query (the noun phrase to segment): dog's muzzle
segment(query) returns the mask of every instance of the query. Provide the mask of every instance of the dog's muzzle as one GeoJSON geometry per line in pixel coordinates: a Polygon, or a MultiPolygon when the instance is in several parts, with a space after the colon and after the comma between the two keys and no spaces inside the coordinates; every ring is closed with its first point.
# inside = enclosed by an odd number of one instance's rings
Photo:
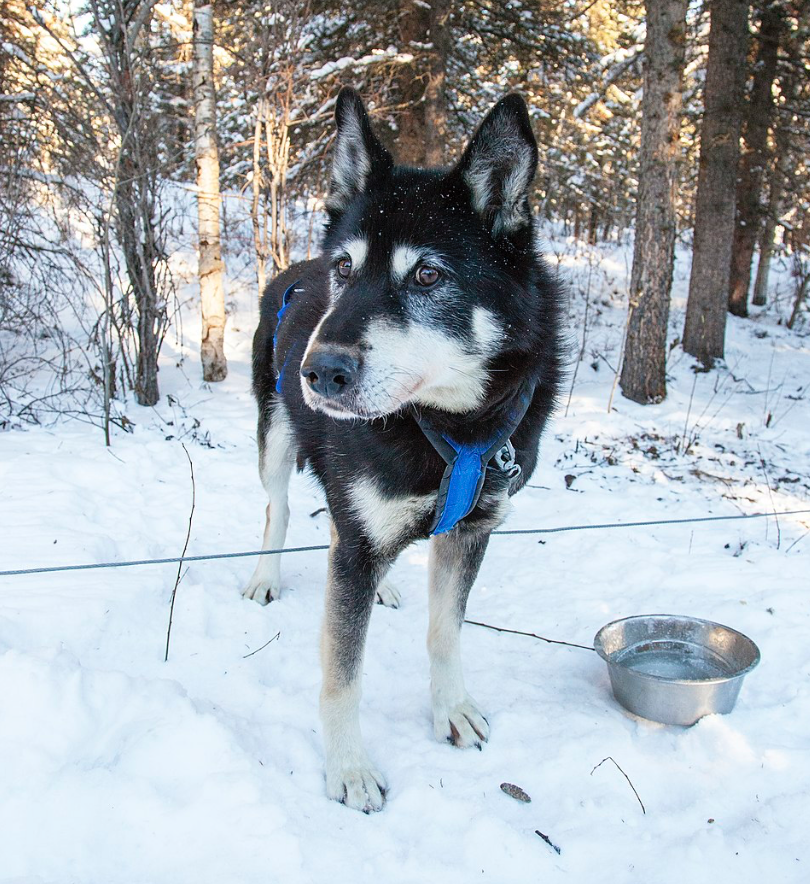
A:
{"type": "Polygon", "coordinates": [[[331,347],[323,347],[311,350],[301,368],[301,375],[311,390],[325,399],[334,400],[339,399],[353,389],[359,375],[359,362],[346,349],[331,347]]]}

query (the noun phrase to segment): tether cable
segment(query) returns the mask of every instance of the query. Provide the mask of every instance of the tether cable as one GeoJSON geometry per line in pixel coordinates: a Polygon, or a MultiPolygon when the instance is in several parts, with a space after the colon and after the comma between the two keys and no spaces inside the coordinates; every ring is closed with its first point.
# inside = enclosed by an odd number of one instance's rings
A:
{"type": "MultiPolygon", "coordinates": [[[[0,570],[0,577],[87,570],[106,569],[192,562],[296,553],[328,550],[330,545],[312,545],[269,550],[260,550],[125,561],[67,565],[8,570],[0,570]]],[[[794,511],[767,512],[722,516],[714,516],[679,519],[608,523],[587,525],[578,525],[528,529],[509,529],[492,531],[492,535],[504,536],[550,534],[591,530],[622,529],[726,521],[745,520],[778,516],[800,515],[810,513],[810,508],[794,511]]]]}

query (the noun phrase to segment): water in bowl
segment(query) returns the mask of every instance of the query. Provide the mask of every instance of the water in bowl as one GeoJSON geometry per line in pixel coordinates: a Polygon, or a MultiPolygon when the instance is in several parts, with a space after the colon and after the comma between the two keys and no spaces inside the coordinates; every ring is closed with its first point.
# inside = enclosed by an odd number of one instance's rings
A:
{"type": "Polygon", "coordinates": [[[726,678],[733,674],[733,667],[729,666],[722,658],[705,647],[682,641],[663,640],[639,642],[624,649],[613,658],[615,662],[629,669],[646,674],[669,679],[703,680],[722,677],[726,678]]]}

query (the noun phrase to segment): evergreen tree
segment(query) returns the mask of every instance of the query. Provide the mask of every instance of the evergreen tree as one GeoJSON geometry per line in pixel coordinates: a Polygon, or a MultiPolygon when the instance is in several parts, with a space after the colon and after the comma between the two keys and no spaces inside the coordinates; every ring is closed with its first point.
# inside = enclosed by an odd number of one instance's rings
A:
{"type": "Polygon", "coordinates": [[[693,256],[683,342],[684,350],[708,366],[724,355],[725,320],[727,308],[731,253],[734,232],[736,175],[743,107],[748,35],[748,0],[710,0],[711,24],[701,135],[700,162],[695,220],[693,256]]]}
{"type": "Polygon", "coordinates": [[[640,403],[659,402],[666,396],[666,343],[676,228],[676,198],[680,152],[681,100],[684,55],[687,0],[648,0],[647,5],[640,167],[627,337],[620,383],[624,396],[640,403]]]}
{"type": "Polygon", "coordinates": [[[744,149],[740,157],[736,196],[736,219],[730,271],[729,311],[737,316],[747,316],[752,259],[760,228],[763,213],[762,200],[763,173],[767,158],[767,139],[773,116],[774,104],[772,90],[777,71],[778,50],[785,22],[784,12],[780,2],[771,2],[760,11],[761,22],[757,38],[758,45],[754,67],[753,83],[748,98],[744,123],[744,149]]]}

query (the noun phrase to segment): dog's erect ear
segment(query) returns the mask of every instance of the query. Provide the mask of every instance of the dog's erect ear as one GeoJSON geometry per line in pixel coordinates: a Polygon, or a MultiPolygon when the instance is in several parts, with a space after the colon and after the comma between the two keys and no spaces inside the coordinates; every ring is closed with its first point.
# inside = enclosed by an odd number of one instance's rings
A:
{"type": "Polygon", "coordinates": [[[387,172],[393,165],[393,159],[373,133],[367,113],[357,92],[349,87],[343,87],[338,96],[335,113],[338,132],[333,152],[332,178],[326,204],[330,214],[340,213],[353,198],[365,189],[373,175],[387,172]]]}
{"type": "Polygon", "coordinates": [[[528,198],[528,190],[536,172],[538,157],[537,145],[532,131],[525,101],[518,94],[509,94],[498,102],[482,122],[458,164],[454,173],[459,173],[470,190],[474,208],[495,237],[512,234],[529,224],[531,217],[528,198]]]}

